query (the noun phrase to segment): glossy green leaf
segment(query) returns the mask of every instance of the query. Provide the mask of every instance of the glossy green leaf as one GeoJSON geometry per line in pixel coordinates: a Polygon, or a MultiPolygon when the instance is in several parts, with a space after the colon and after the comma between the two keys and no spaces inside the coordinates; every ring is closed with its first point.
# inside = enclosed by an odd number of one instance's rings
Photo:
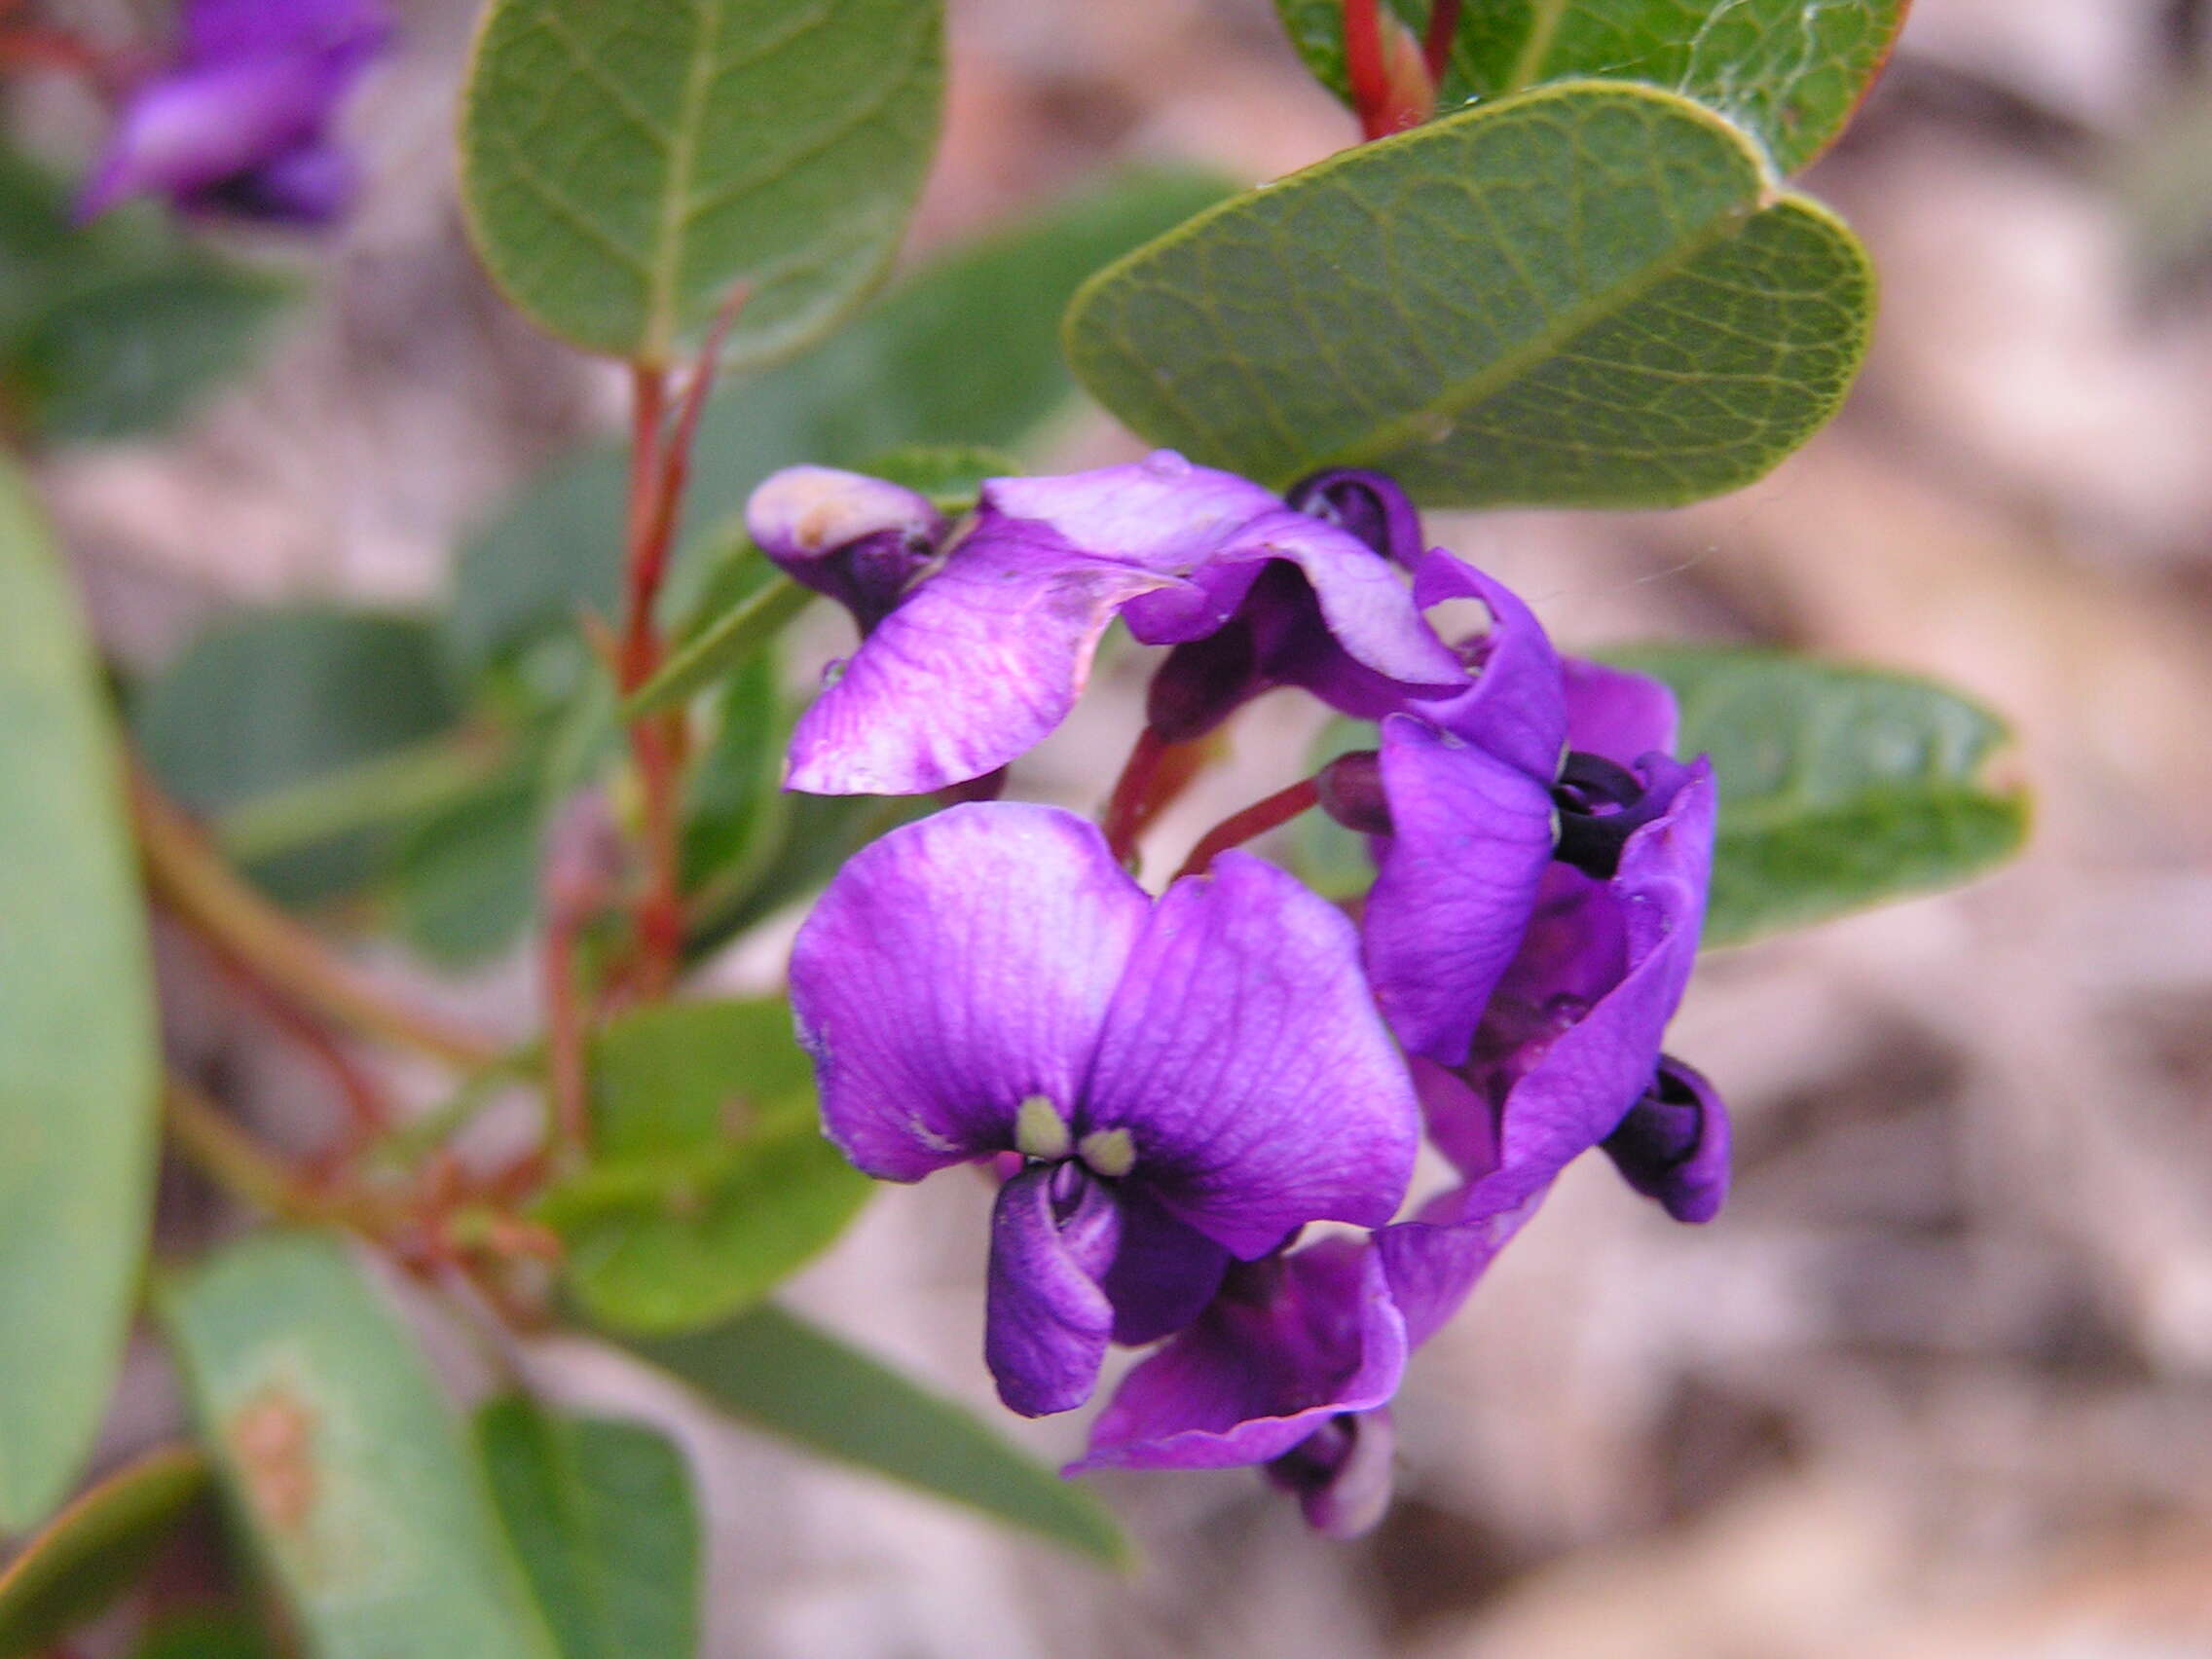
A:
{"type": "Polygon", "coordinates": [[[2026,833],[2029,806],[2023,790],[1990,779],[1990,765],[2009,738],[2001,720],[1950,689],[1908,676],[1748,648],[1655,646],[1607,651],[1606,659],[1667,681],[1681,703],[1680,755],[1711,754],[1721,800],[1706,943],[1721,944],[1822,920],[1889,900],[1962,883],[1994,867],[2017,851],[2026,833]]]}
{"type": "Polygon", "coordinates": [[[769,1432],[991,1516],[1113,1566],[1126,1565],[1129,1549],[1111,1514],[1086,1491],[1032,1459],[962,1408],[808,1322],[768,1304],[735,1320],[696,1335],[628,1345],[642,1356],[686,1382],[719,1407],[769,1432]]]}
{"type": "MultiPolygon", "coordinates": [[[[378,757],[397,757],[454,729],[462,707],[434,625],[409,616],[309,606],[250,614],[217,623],[142,690],[132,710],[135,733],[149,766],[182,802],[212,815],[245,808],[378,757]]],[[[348,889],[370,874],[389,842],[375,831],[354,831],[253,865],[249,872],[277,897],[300,903],[348,889]]]]}
{"type": "Polygon", "coordinates": [[[1086,385],[1141,436],[1278,486],[1316,466],[1383,467],[1429,504],[1659,505],[1692,500],[1753,481],[1825,423],[1855,377],[1869,327],[1872,276],[1853,236],[1815,203],[1774,193],[1754,145],[1724,122],[1678,96],[1588,82],[1523,93],[1346,153],[1216,208],[1104,271],[1075,297],[1065,328],[1070,360],[1086,385]]]}
{"type": "Polygon", "coordinates": [[[18,472],[0,461],[0,1531],[26,1529],[45,1517],[72,1484],[104,1412],[143,1267],[152,1198],[159,1078],[156,1026],[143,902],[121,795],[118,749],[106,718],[92,650],[64,575],[18,472]]]}
{"type": "Polygon", "coordinates": [[[553,1659],[554,1651],[493,1510],[483,1480],[421,1353],[342,1247],[332,1237],[301,1233],[265,1233],[230,1246],[166,1288],[163,1308],[186,1384],[226,1491],[259,1558],[320,1659],[553,1659]]]}
{"type": "Polygon", "coordinates": [[[681,1659],[696,1651],[701,1586],[699,1523],[683,1456],[663,1434],[639,1422],[557,1415],[518,1394],[488,1401],[475,1417],[475,1439],[502,1521],[556,1641],[561,1659],[681,1659]]]}
{"type": "Polygon", "coordinates": [[[608,1025],[591,1054],[593,1161],[548,1190],[536,1211],[565,1239],[565,1283],[593,1319],[610,1327],[646,1332],[686,1331],[723,1319],[752,1304],[833,1240],[873,1190],[821,1135],[816,1122],[811,1066],[796,1045],[788,1005],[774,998],[752,1001],[700,1001],[641,1010],[608,1025]]]}
{"type": "MultiPolygon", "coordinates": [[[[686,520],[711,542],[720,543],[755,485],[776,467],[802,461],[853,466],[905,445],[1023,445],[1076,390],[1058,349],[1059,318],[1076,287],[1098,267],[1223,197],[1228,187],[1212,176],[1186,172],[1136,173],[936,261],[899,287],[859,321],[802,358],[718,394],[705,414],[694,454],[686,520]]],[[[451,626],[459,655],[478,662],[545,631],[570,626],[580,608],[616,612],[625,464],[621,452],[602,444],[553,470],[463,549],[457,571],[451,626]]]]}
{"type": "MultiPolygon", "coordinates": [[[[1475,0],[1464,7],[1440,92],[1441,107],[1500,96],[1545,82],[1582,76],[1663,87],[1712,106],[1762,140],[1784,172],[1803,166],[1839,132],[1885,61],[1911,0],[1475,0]]],[[[1286,29],[1314,75],[1345,96],[1343,0],[1275,0],[1286,29]]],[[[1427,28],[1431,0],[1389,0],[1390,6],[1418,36],[1427,28]]]]}
{"type": "Polygon", "coordinates": [[[211,383],[242,366],[273,314],[291,292],[290,284],[216,258],[174,233],[152,209],[123,210],[85,227],[72,224],[68,190],[19,158],[0,151],[0,388],[15,425],[42,439],[128,438],[165,426],[211,383]]]}
{"type": "Polygon", "coordinates": [[[208,1484],[205,1456],[189,1448],[166,1448],[147,1455],[116,1472],[72,1502],[0,1572],[0,1659],[31,1653],[101,1612],[149,1567],[177,1523],[208,1484]]]}
{"type": "Polygon", "coordinates": [[[468,84],[461,129],[462,194],[478,251],[508,298],[548,330],[589,350],[663,363],[744,284],[751,292],[727,345],[730,357],[748,362],[790,352],[823,332],[887,272],[926,171],[938,126],[942,78],[940,7],[933,0],[690,0],[690,4],[608,5],[603,0],[496,0],[486,16],[468,84]]]}

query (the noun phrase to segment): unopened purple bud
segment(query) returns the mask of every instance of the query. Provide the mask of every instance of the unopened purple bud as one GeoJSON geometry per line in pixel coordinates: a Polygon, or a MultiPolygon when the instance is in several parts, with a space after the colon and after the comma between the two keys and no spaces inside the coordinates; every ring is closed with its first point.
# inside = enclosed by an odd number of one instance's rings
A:
{"type": "Polygon", "coordinates": [[[1726,1198],[1729,1174],[1729,1120],[1717,1090],[1697,1071],[1673,1057],[1662,1054],[1652,1085],[1602,1145],[1632,1189],[1658,1201],[1676,1221],[1694,1224],[1712,1220],[1726,1198]]]}
{"type": "Polygon", "coordinates": [[[775,472],[755,490],[746,506],[747,531],[768,558],[793,579],[846,607],[865,636],[895,608],[906,589],[931,561],[946,530],[945,520],[924,496],[888,481],[827,467],[800,464],[775,472]]]}
{"type": "Polygon", "coordinates": [[[1264,1466],[1268,1478],[1277,1487],[1296,1494],[1308,1524],[1327,1535],[1342,1539],[1355,1537],[1373,1529],[1386,1512],[1391,1494],[1394,1429],[1389,1410],[1385,1407],[1362,1413],[1338,1414],[1299,1446],[1264,1466]]]}
{"type": "Polygon", "coordinates": [[[1366,469],[1337,468],[1315,472],[1292,487],[1284,498],[1289,507],[1342,527],[1381,554],[1411,571],[1425,552],[1420,516],[1404,490],[1385,474],[1366,469]]]}
{"type": "Polygon", "coordinates": [[[1362,834],[1390,835],[1391,822],[1378,753],[1364,750],[1340,756],[1322,768],[1314,779],[1320,807],[1336,822],[1362,834]]]}

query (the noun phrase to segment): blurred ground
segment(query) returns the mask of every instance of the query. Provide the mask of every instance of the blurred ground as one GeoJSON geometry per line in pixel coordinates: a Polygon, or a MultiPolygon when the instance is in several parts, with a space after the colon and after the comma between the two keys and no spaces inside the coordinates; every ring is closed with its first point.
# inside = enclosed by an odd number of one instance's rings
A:
{"type": "MultiPolygon", "coordinates": [[[[1599,1172],[1569,1179],[1457,1324],[1419,1357],[1402,1407],[1402,1500],[1379,1534],[1349,1548],[1314,1540],[1246,1475],[1128,1478],[1106,1483],[1151,1558],[1133,1585],[1114,1584],[958,1516],[695,1421],[717,1521],[711,1651],[718,1656],[1548,1659],[2045,1659],[2212,1655],[2212,89],[2205,8],[2162,0],[1921,0],[1892,72],[1842,147],[1809,176],[1871,244],[1887,292],[1874,360],[1843,420],[1757,490],[1673,516],[1447,519],[1440,534],[1524,590],[1569,642],[1658,632],[1757,637],[1944,674],[2008,713],[2043,805],[2030,856],[1983,887],[1709,959],[1676,1042],[1728,1089],[1741,1123],[1738,1197],[1712,1229],[1676,1230],[1599,1172]]],[[[434,595],[458,533],[537,461],[612,410],[611,387],[501,313],[460,244],[443,145],[469,6],[416,0],[405,52],[359,113],[380,180],[323,300],[252,384],[207,410],[179,444],[61,459],[46,479],[114,644],[155,659],[219,606],[317,591],[400,599],[434,595]]],[[[1202,156],[1256,179],[1349,142],[1350,122],[1302,78],[1261,0],[955,0],[954,112],[920,240],[956,237],[1121,156],[1202,156]]],[[[891,1192],[800,1288],[808,1305],[977,1401],[981,1195],[952,1182],[891,1192]]],[[[557,1347],[537,1356],[550,1387],[639,1405],[637,1383],[594,1356],[557,1347]]],[[[1106,705],[1034,768],[1040,788],[1097,788],[1079,770],[1122,712],[1106,705]]],[[[240,1040],[219,994],[181,986],[186,1042],[218,1048],[240,1040]]],[[[1241,747],[1256,777],[1278,763],[1265,714],[1241,747]]],[[[1071,437],[1071,457],[1115,453],[1096,428],[1071,437]]],[[[470,993],[521,1009],[517,977],[470,993]]]]}

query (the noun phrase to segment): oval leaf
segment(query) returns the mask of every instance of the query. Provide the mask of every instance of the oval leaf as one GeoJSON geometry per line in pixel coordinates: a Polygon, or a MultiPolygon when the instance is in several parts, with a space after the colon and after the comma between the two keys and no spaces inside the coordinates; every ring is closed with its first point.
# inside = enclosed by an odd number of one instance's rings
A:
{"type": "Polygon", "coordinates": [[[118,751],[104,714],[91,644],[18,473],[0,462],[0,1531],[26,1529],[48,1514],[71,1485],[103,1415],[143,1267],[152,1200],[158,1095],[156,1026],[144,908],[121,798],[118,751]]]}
{"type": "Polygon", "coordinates": [[[151,1453],[106,1478],[72,1503],[0,1573],[0,1659],[32,1652],[104,1610],[152,1562],[175,1525],[208,1484],[206,1458],[191,1448],[171,1447],[151,1453]]]}
{"type": "Polygon", "coordinates": [[[965,1505],[1110,1565],[1126,1566],[1129,1549],[1111,1514],[1094,1498],[1019,1451],[962,1408],[782,1309],[766,1304],[726,1324],[695,1335],[630,1344],[632,1350],[689,1383],[716,1404],[761,1428],[824,1454],[965,1505]]]}
{"type": "MultiPolygon", "coordinates": [[[[1801,0],[1488,0],[1464,8],[1440,90],[1442,107],[1505,95],[1540,83],[1578,76],[1656,85],[1713,106],[1762,140],[1782,171],[1794,172],[1835,138],[1885,62],[1911,0],[1847,0],[1846,4],[1807,5],[1801,0]]],[[[1343,0],[1275,0],[1288,34],[1316,77],[1345,97],[1343,0]]],[[[1431,0],[1390,0],[1391,7],[1417,35],[1427,29],[1431,0]]]]}
{"type": "Polygon", "coordinates": [[[419,1351],[337,1242],[319,1235],[274,1233],[233,1245],[171,1286],[162,1300],[179,1364],[223,1484],[256,1551],[308,1634],[308,1648],[326,1659],[550,1659],[553,1652],[460,1433],[419,1351]]]}
{"type": "MultiPolygon", "coordinates": [[[[147,763],[175,797],[203,814],[251,813],[313,783],[378,758],[396,758],[456,728],[462,708],[433,625],[407,615],[308,606],[256,613],[225,621],[206,632],[140,692],[132,722],[147,763]]],[[[278,899],[301,903],[344,891],[372,873],[389,838],[356,831],[255,863],[250,872],[278,899]]],[[[411,806],[395,778],[378,784],[400,812],[411,806]]]]}
{"type": "Polygon", "coordinates": [[[1384,468],[1429,504],[1675,505],[1741,486],[1763,474],[1827,420],[1856,375],[1870,322],[1871,272],[1850,232],[1811,201],[1772,194],[1754,145],[1718,118],[1668,92],[1584,83],[1524,94],[1355,149],[1212,210],[1099,274],[1074,299],[1065,331],[1078,377],[1145,438],[1278,486],[1316,466],[1384,468]]]}
{"type": "MultiPolygon", "coordinates": [[[[695,442],[686,509],[690,523],[711,536],[738,514],[754,486],[776,467],[803,461],[851,466],[904,444],[1021,445],[1069,402],[1076,388],[1058,350],[1058,321],[1077,286],[1102,265],[1228,195],[1229,186],[1208,174],[1142,171],[933,262],[825,346],[756,381],[735,387],[711,401],[695,442]]],[[[621,452],[603,444],[557,467],[461,551],[451,624],[459,655],[475,662],[548,630],[571,627],[579,608],[612,615],[617,609],[626,464],[621,452]]]]}
{"type": "Polygon", "coordinates": [[[564,1659],[680,1659],[696,1651],[701,1582],[699,1524],[687,1471],[679,1450],[660,1432],[635,1421],[557,1416],[518,1394],[488,1401],[475,1418],[475,1441],[500,1517],[564,1659]]]}
{"type": "Polygon", "coordinates": [[[1989,762],[2009,738],[2004,722],[1953,691],[1908,676],[1748,648],[1653,646],[1606,651],[1605,660],[1663,679],[1681,703],[1680,755],[1711,754],[1721,799],[1706,943],[1724,944],[1970,880],[2016,853],[2026,834],[2029,808],[2024,792],[1988,781],[1989,762]]]}
{"type": "Polygon", "coordinates": [[[463,199],[479,254],[510,299],[548,330],[591,350],[662,363],[744,283],[751,293],[727,346],[730,358],[753,362],[798,349],[863,297],[888,270],[928,165],[941,95],[941,8],[932,0],[698,0],[682,5],[608,5],[605,0],[497,0],[486,15],[466,93],[461,135],[463,199]]]}
{"type": "Polygon", "coordinates": [[[595,1043],[592,1057],[593,1161],[547,1192],[537,1213],[564,1237],[566,1284],[591,1316],[609,1327],[657,1333],[697,1328],[724,1318],[757,1300],[834,1239],[873,1190],[819,1133],[809,1063],[795,1044],[789,1008],[780,997],[756,1001],[691,1002],[639,1011],[611,1023],[595,1043]]]}

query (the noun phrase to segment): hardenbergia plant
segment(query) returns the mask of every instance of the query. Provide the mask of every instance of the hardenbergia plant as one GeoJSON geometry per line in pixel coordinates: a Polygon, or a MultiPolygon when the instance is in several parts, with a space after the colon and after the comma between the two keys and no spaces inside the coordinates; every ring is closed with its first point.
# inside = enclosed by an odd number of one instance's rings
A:
{"type": "MultiPolygon", "coordinates": [[[[1184,171],[1133,171],[889,280],[940,123],[943,22],[935,0],[491,0],[458,117],[461,202],[483,268],[521,313],[627,373],[629,438],[564,463],[465,547],[439,615],[304,607],[225,620],[144,682],[104,680],[19,466],[0,488],[0,1528],[28,1541],[0,1583],[0,1654],[38,1651],[120,1597],[211,1482],[249,1550],[214,1632],[252,1652],[269,1608],[293,1651],[484,1658],[696,1652],[700,1528],[685,1461],[658,1430],[546,1405],[528,1353],[553,1330],[618,1346],[741,1420],[1116,1564],[1125,1545],[1082,1470],[1253,1466],[1334,1534],[1370,1528],[1390,1500],[1392,1394],[1570,1161],[1597,1150],[1677,1222],[1713,1221],[1728,1187],[1726,1088],[1664,1047],[1698,950],[1969,879],[2019,846],[2024,800],[1985,776],[2003,728],[1958,695],[1899,674],[1731,645],[1554,644],[1534,611],[1423,522],[1440,508],[1668,508],[1754,482],[1834,415],[1866,346],[1874,279],[1849,228],[1784,181],[1833,140],[1883,63],[1905,0],[1278,1],[1287,35],[1365,138],[1260,189],[1184,171]],[[1066,1474],[774,1299],[874,1190],[965,1164],[991,1213],[982,1362],[1016,1414],[1085,1408],[1114,1346],[1149,1349],[1109,1390],[1066,1474]],[[147,938],[157,917],[327,1083],[344,1130],[304,1159],[263,1140],[212,1078],[164,1060],[147,938]],[[1327,742],[1190,847],[1161,844],[1161,814],[1217,766],[1230,723],[1261,697],[1328,711],[1327,742]],[[1024,756],[1067,718],[1114,628],[1155,658],[1117,753],[1075,804],[1025,800],[1024,756]],[[448,970],[529,953],[537,1034],[498,1041],[354,959],[372,934],[448,970]],[[190,1406],[177,1441],[78,1492],[133,1327],[162,1343],[190,1406]],[[507,1384],[461,1419],[377,1285],[412,1277],[507,1384]],[[166,1148],[255,1222],[187,1255],[153,1234],[154,1175],[166,1148]],[[701,963],[798,911],[785,994],[738,1000],[693,989],[701,963]],[[1127,461],[1057,475],[1033,469],[1079,387],[1127,428],[1127,461]],[[483,1114],[525,1098],[536,1129],[494,1157],[460,1145],[483,1114]],[[791,671],[832,619],[844,655],[813,685],[791,671]]],[[[22,451],[151,426],[220,370],[290,290],[214,252],[240,219],[307,238],[355,201],[341,116],[394,36],[377,0],[184,0],[171,35],[118,52],[9,8],[0,37],[14,70],[75,77],[112,111],[112,140],[75,194],[11,159],[0,384],[22,451]]]]}

